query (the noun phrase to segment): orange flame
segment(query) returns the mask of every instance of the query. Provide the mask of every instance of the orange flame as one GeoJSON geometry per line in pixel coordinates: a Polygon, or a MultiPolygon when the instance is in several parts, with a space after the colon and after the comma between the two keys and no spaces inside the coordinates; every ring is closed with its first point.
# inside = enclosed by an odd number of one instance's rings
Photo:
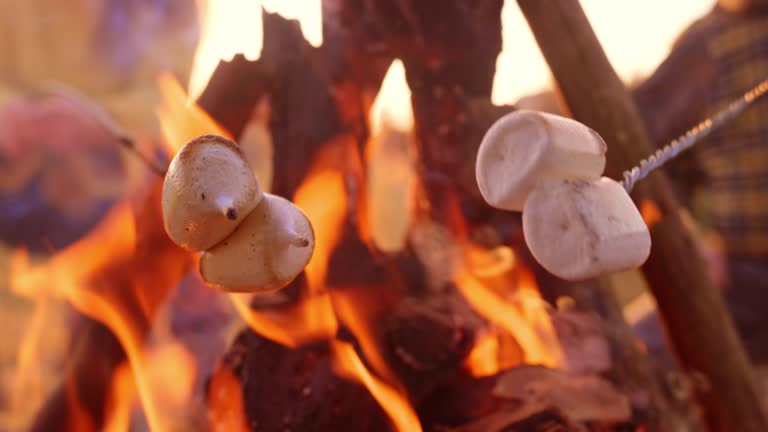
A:
{"type": "MultiPolygon", "coordinates": [[[[149,377],[155,401],[160,404],[159,408],[163,411],[168,419],[164,424],[180,426],[183,421],[179,416],[190,410],[189,404],[192,399],[193,387],[196,364],[189,352],[180,345],[172,342],[168,342],[149,353],[147,363],[148,369],[146,373],[149,377]]],[[[103,430],[107,432],[122,432],[130,430],[131,415],[139,396],[134,378],[133,366],[128,362],[123,362],[114,372],[110,391],[106,405],[106,410],[109,415],[104,426],[103,430]]]]}
{"type": "Polygon", "coordinates": [[[251,310],[244,296],[234,294],[230,296],[240,314],[254,331],[267,338],[288,347],[297,347],[307,342],[331,338],[336,334],[338,323],[329,294],[324,287],[330,255],[340,239],[342,225],[347,214],[346,194],[343,177],[340,171],[330,166],[330,162],[337,149],[329,147],[318,156],[315,166],[294,195],[294,200],[312,222],[315,233],[315,249],[312,257],[305,270],[308,289],[307,296],[290,310],[272,314],[260,313],[251,310]]]}
{"type": "Polygon", "coordinates": [[[186,270],[186,263],[183,257],[156,225],[157,221],[153,220],[142,232],[144,236],[141,251],[137,250],[137,233],[133,211],[128,203],[124,202],[115,206],[96,228],[80,240],[54,256],[46,263],[32,266],[25,251],[17,251],[12,259],[10,283],[14,292],[30,294],[54,287],[52,291],[70,302],[82,313],[106,325],[119,340],[131,365],[148,422],[153,430],[160,430],[166,417],[158,410],[147,361],[142,350],[152,319],[168,292],[186,270]],[[153,251],[153,260],[150,264],[144,259],[148,249],[153,251]]]}
{"type": "Polygon", "coordinates": [[[525,351],[525,357],[526,363],[555,367],[563,364],[563,356],[553,328],[549,320],[545,304],[535,288],[521,286],[516,293],[517,305],[507,301],[482,283],[477,278],[466,271],[459,271],[456,278],[456,284],[459,290],[475,311],[514,336],[522,346],[525,351]]]}
{"type": "Polygon", "coordinates": [[[494,375],[500,371],[501,367],[499,361],[499,341],[496,334],[488,334],[474,344],[475,345],[465,361],[465,366],[471,376],[479,378],[494,375]]]}
{"type": "Polygon", "coordinates": [[[641,203],[640,208],[641,214],[644,221],[648,227],[650,229],[659,222],[661,221],[662,217],[661,211],[656,203],[652,200],[648,199],[644,199],[641,203]]]}
{"type": "Polygon", "coordinates": [[[361,382],[369,391],[388,415],[398,431],[405,432],[418,432],[422,431],[421,425],[418,418],[409,403],[397,392],[374,376],[367,370],[352,346],[347,343],[333,340],[330,344],[334,358],[334,365],[338,373],[349,378],[361,382]]]}
{"type": "Polygon", "coordinates": [[[208,406],[210,411],[211,417],[212,432],[246,432],[250,430],[247,424],[242,393],[241,383],[227,365],[220,365],[214,372],[211,378],[210,385],[210,392],[208,396],[208,406]]]}
{"type": "Polygon", "coordinates": [[[242,54],[250,61],[258,60],[261,54],[263,43],[262,7],[270,12],[277,13],[288,19],[298,19],[303,36],[315,47],[322,45],[322,11],[321,0],[198,0],[197,4],[201,29],[201,35],[195,55],[189,83],[189,102],[195,101],[203,92],[220,61],[231,61],[236,54],[242,54]]]}
{"type": "Polygon", "coordinates": [[[371,295],[371,287],[366,287],[369,289],[361,290],[337,291],[333,293],[333,306],[337,315],[354,336],[360,346],[365,357],[375,371],[391,385],[402,391],[403,386],[397,379],[395,374],[388,365],[381,350],[372,326],[373,316],[379,316],[383,313],[375,307],[385,304],[380,297],[371,295]],[[362,293],[368,295],[353,296],[353,293],[362,293]]]}
{"type": "Polygon", "coordinates": [[[231,135],[221,126],[212,119],[204,110],[194,103],[187,105],[187,95],[182,87],[173,75],[166,73],[158,77],[158,85],[162,99],[162,105],[157,108],[156,114],[160,122],[161,129],[169,154],[174,155],[189,141],[202,135],[213,134],[232,139],[231,135]]]}
{"type": "MultiPolygon", "coordinates": [[[[54,384],[49,377],[52,371],[55,375],[57,370],[51,366],[61,359],[62,352],[71,342],[71,329],[67,328],[63,302],[47,293],[35,292],[31,298],[34,302],[34,310],[31,317],[24,323],[24,330],[19,348],[16,355],[16,368],[13,378],[9,403],[10,412],[14,413],[12,421],[20,425],[25,424],[29,421],[29,416],[37,411],[54,384]]],[[[11,266],[20,259],[20,253],[11,256],[11,266]]]]}
{"type": "Polygon", "coordinates": [[[136,389],[131,369],[129,363],[122,363],[115,371],[113,375],[111,388],[106,405],[106,411],[110,414],[104,426],[104,432],[122,432],[130,430],[130,419],[132,409],[137,398],[136,389]]]}

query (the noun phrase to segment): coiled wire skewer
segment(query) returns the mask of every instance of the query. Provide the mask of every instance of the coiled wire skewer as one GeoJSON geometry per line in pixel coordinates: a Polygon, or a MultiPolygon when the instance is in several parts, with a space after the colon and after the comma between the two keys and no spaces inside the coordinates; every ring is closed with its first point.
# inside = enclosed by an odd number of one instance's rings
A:
{"type": "Polygon", "coordinates": [[[680,137],[674,140],[642,161],[636,166],[624,172],[622,181],[620,182],[627,192],[630,192],[638,181],[646,177],[649,173],[663,165],[683,151],[691,147],[719,127],[727,123],[739,115],[748,107],[768,92],[768,78],[748,91],[737,100],[718,112],[713,116],[703,121],[680,137]]]}

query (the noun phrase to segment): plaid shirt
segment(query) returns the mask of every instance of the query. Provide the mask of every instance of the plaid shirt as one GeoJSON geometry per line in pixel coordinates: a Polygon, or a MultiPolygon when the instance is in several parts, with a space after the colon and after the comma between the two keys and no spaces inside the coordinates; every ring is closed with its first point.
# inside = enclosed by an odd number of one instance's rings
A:
{"type": "MultiPolygon", "coordinates": [[[[722,108],[768,76],[768,14],[743,16],[725,13],[717,8],[689,27],[677,42],[669,56],[650,79],[637,88],[634,95],[657,144],[663,145],[703,118],[722,108]]],[[[733,255],[768,256],[768,101],[762,100],[693,148],[679,161],[670,164],[668,172],[681,188],[685,199],[690,197],[689,203],[704,222],[720,234],[729,253],[733,255]]]]}

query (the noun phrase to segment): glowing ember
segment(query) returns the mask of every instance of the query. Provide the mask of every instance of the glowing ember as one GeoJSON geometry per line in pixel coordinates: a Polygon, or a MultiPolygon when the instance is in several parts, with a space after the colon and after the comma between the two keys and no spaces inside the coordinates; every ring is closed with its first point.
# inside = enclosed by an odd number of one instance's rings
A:
{"type": "Polygon", "coordinates": [[[231,61],[236,54],[243,54],[246,59],[254,61],[260,57],[263,45],[262,6],[266,11],[279,14],[287,19],[296,19],[306,40],[314,47],[319,47],[322,43],[322,0],[197,0],[201,32],[189,81],[189,102],[195,101],[203,92],[220,61],[231,61]]]}
{"type": "Polygon", "coordinates": [[[360,382],[364,385],[388,415],[399,432],[420,432],[422,429],[417,416],[404,397],[376,378],[367,370],[352,346],[346,343],[338,341],[332,341],[331,346],[334,358],[334,365],[340,374],[360,382]]]}

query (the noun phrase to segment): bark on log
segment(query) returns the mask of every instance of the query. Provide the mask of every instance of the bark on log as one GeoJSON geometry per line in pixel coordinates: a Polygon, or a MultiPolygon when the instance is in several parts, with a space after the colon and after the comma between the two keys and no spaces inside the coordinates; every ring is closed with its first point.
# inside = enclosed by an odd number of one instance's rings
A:
{"type": "Polygon", "coordinates": [[[230,368],[242,384],[244,409],[247,416],[247,424],[250,430],[276,431],[281,430],[306,431],[379,431],[384,432],[392,430],[388,418],[367,390],[360,384],[340,378],[332,371],[330,354],[327,346],[321,344],[295,349],[285,348],[250,331],[245,331],[236,339],[225,360],[226,367],[230,368]]]}
{"type": "MultiPolygon", "coordinates": [[[[750,363],[719,292],[709,277],[706,266],[695,246],[691,233],[683,225],[679,212],[679,207],[665,176],[658,171],[637,185],[634,197],[638,203],[646,199],[653,200],[664,217],[650,228],[653,244],[651,256],[642,269],[655,296],[675,350],[685,371],[703,376],[709,385],[697,389],[697,393],[706,411],[706,421],[713,431],[768,431],[768,422],[761,406],[750,363]]],[[[577,0],[517,0],[554,75],[559,88],[573,117],[598,131],[609,144],[608,159],[609,173],[615,176],[651,153],[653,149],[634,103],[612,68],[577,0]]]]}

